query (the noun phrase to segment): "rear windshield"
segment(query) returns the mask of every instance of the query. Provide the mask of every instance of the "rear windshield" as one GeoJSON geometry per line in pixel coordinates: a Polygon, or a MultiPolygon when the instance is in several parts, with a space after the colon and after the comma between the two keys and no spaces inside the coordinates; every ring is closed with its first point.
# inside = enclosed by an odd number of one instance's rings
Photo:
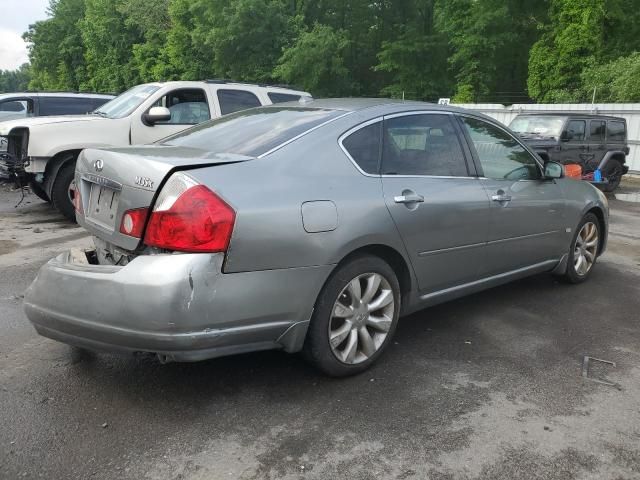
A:
{"type": "Polygon", "coordinates": [[[184,146],[214,152],[232,153],[256,157],[263,154],[289,140],[325,122],[341,115],[344,111],[314,108],[288,107],[263,107],[230,114],[218,119],[203,123],[157,142],[165,145],[184,146]]]}

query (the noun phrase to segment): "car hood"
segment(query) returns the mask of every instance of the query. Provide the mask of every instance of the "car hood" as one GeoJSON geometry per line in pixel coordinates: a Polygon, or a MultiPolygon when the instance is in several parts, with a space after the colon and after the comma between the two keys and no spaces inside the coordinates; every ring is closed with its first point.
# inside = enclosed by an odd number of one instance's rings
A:
{"type": "Polygon", "coordinates": [[[110,119],[96,115],[86,114],[84,115],[52,116],[35,117],[10,120],[0,122],[0,135],[8,135],[11,130],[18,127],[24,127],[29,128],[34,126],[64,123],[79,123],[109,121],[110,119]]]}

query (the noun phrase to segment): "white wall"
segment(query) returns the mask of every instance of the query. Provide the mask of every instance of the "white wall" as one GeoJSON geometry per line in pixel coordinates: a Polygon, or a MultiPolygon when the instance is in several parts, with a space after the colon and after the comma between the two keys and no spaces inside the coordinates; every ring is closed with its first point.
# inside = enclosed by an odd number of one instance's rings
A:
{"type": "Polygon", "coordinates": [[[640,104],[517,104],[507,107],[500,104],[457,104],[456,106],[479,111],[497,120],[507,126],[518,113],[538,113],[542,111],[558,111],[574,113],[588,113],[618,116],[626,119],[628,131],[628,141],[630,149],[630,153],[626,161],[632,173],[640,173],[640,104]]]}

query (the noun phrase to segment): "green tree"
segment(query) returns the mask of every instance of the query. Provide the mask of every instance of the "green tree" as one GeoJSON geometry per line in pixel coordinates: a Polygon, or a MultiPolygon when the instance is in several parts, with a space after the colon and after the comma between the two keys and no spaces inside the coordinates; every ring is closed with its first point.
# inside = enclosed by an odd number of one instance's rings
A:
{"type": "Polygon", "coordinates": [[[15,70],[0,70],[0,93],[9,92],[19,92],[28,90],[30,78],[30,68],[28,64],[24,64],[15,70]]]}
{"type": "Polygon", "coordinates": [[[344,55],[349,43],[345,32],[340,30],[336,31],[331,26],[316,24],[310,31],[304,32],[299,36],[295,44],[284,52],[278,65],[274,70],[274,76],[288,83],[297,85],[319,96],[337,96],[346,94],[350,91],[349,78],[349,71],[345,66],[344,55]]]}
{"type": "Polygon", "coordinates": [[[583,88],[583,97],[591,98],[594,88],[596,89],[596,102],[609,102],[613,103],[620,102],[626,103],[633,102],[640,102],[640,52],[636,52],[628,56],[619,58],[610,62],[598,65],[592,65],[588,67],[583,71],[581,81],[583,88]]]}

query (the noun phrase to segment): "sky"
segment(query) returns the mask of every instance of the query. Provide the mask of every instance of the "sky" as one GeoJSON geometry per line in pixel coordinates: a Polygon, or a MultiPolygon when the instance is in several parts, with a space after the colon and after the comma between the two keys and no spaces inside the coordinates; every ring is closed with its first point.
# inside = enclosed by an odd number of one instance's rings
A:
{"type": "Polygon", "coordinates": [[[39,20],[44,20],[47,16],[46,10],[49,4],[49,0],[0,0],[0,5],[2,13],[0,16],[0,69],[5,70],[13,70],[17,68],[28,60],[26,43],[21,38],[23,32],[27,30],[29,25],[39,20]]]}

